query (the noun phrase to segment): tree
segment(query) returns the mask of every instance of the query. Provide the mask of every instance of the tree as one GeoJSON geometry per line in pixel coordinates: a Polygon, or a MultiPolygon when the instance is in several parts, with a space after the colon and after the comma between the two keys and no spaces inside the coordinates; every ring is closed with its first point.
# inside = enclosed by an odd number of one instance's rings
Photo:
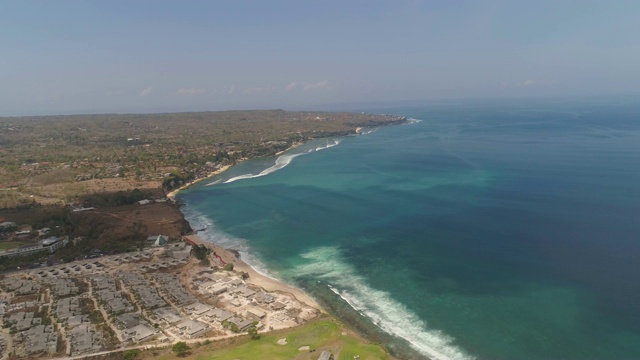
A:
{"type": "Polygon", "coordinates": [[[176,353],[176,355],[181,356],[182,356],[191,348],[185,343],[187,342],[178,342],[172,346],[172,351],[176,353]]]}
{"type": "Polygon", "coordinates": [[[123,360],[133,360],[137,358],[141,351],[136,349],[132,349],[134,350],[129,350],[122,353],[122,356],[123,360]]]}
{"type": "Polygon", "coordinates": [[[255,326],[251,326],[248,330],[248,334],[250,335],[253,340],[259,340],[260,338],[260,336],[256,327],[255,326]]]}
{"type": "Polygon", "coordinates": [[[228,271],[233,271],[234,268],[234,264],[232,263],[227,263],[223,268],[223,270],[228,271]]]}
{"type": "Polygon", "coordinates": [[[240,331],[239,327],[234,323],[230,323],[230,327],[231,331],[235,333],[239,333],[240,331]]]}
{"type": "Polygon", "coordinates": [[[205,246],[201,244],[201,245],[193,247],[193,251],[195,256],[198,260],[204,260],[210,252],[211,250],[205,246]]]}

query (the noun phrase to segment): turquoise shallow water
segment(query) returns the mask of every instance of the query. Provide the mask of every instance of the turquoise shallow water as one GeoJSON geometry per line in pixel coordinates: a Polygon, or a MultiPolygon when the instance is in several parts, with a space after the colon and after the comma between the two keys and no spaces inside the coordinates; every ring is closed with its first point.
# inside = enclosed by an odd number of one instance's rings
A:
{"type": "Polygon", "coordinates": [[[332,311],[359,328],[367,329],[402,358],[557,359],[640,359],[640,176],[640,107],[628,104],[504,104],[485,105],[457,104],[376,110],[423,120],[406,125],[376,129],[363,136],[316,140],[278,157],[245,162],[180,194],[186,216],[194,228],[208,227],[201,235],[210,240],[239,250],[256,268],[302,287],[322,301],[332,311]]]}

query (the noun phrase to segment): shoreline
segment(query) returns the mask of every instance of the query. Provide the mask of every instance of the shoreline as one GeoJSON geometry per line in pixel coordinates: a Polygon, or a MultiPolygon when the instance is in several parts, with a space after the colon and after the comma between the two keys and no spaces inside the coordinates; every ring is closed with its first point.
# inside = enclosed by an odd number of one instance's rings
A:
{"type": "MultiPolygon", "coordinates": [[[[197,244],[201,244],[210,248],[215,252],[222,257],[225,262],[234,264],[234,270],[245,272],[249,274],[248,282],[261,287],[266,290],[287,293],[291,295],[301,302],[318,310],[325,315],[328,312],[313,298],[302,290],[277,279],[272,278],[259,272],[243,260],[234,250],[225,248],[221,246],[203,239],[196,233],[190,235],[186,235],[182,238],[197,244]]],[[[199,182],[223,173],[233,166],[239,163],[231,165],[225,165],[202,178],[194,180],[172,191],[166,195],[171,201],[175,201],[177,194],[181,191],[199,182]]],[[[304,144],[304,142],[296,142],[286,149],[276,153],[271,156],[279,156],[288,151],[298,147],[304,144]]],[[[184,213],[180,211],[182,214],[184,219],[184,213]]]]}
{"type": "Polygon", "coordinates": [[[192,235],[185,235],[183,238],[190,242],[208,247],[223,259],[227,263],[232,263],[234,266],[234,271],[245,272],[249,274],[249,278],[246,281],[269,291],[286,293],[291,295],[299,301],[326,314],[327,312],[321,307],[317,301],[300,289],[279,280],[267,276],[260,273],[236,255],[234,251],[220,246],[205,240],[196,234],[192,235]]]}
{"type": "MultiPolygon", "coordinates": [[[[250,159],[244,159],[234,164],[225,165],[201,178],[193,180],[169,192],[166,196],[169,200],[174,201],[176,197],[179,192],[188,188],[195,184],[208,179],[215,176],[223,173],[232,167],[244,161],[250,159]]],[[[296,142],[286,149],[278,152],[271,156],[278,156],[288,151],[298,147],[304,144],[304,142],[296,142]]]]}
{"type": "MultiPolygon", "coordinates": [[[[317,300],[299,288],[259,272],[241,258],[240,253],[236,250],[225,248],[219,245],[205,240],[196,233],[189,235],[185,235],[182,239],[188,239],[192,242],[206,246],[220,256],[225,262],[234,264],[234,271],[244,272],[249,273],[249,278],[245,281],[269,291],[278,292],[290,295],[300,302],[319,311],[321,315],[327,315],[341,323],[349,329],[349,331],[363,341],[370,344],[379,344],[391,360],[396,358],[391,352],[389,348],[381,343],[375,337],[371,337],[372,334],[357,325],[344,321],[348,319],[343,318],[337,314],[329,311],[325,306],[320,305],[321,300],[317,300]]],[[[247,159],[244,159],[232,165],[227,165],[205,177],[193,181],[171,192],[167,197],[171,195],[171,199],[175,200],[176,195],[182,190],[198,182],[220,174],[232,167],[247,159]]],[[[305,144],[305,142],[296,142],[286,149],[271,155],[277,157],[288,151],[305,144]]],[[[356,128],[354,135],[361,136],[364,128],[356,128]]]]}
{"type": "Polygon", "coordinates": [[[175,201],[175,198],[178,193],[183,190],[199,182],[220,174],[224,172],[234,165],[225,165],[210,173],[206,176],[198,179],[193,180],[183,185],[178,188],[173,190],[165,196],[172,201],[175,201]]]}

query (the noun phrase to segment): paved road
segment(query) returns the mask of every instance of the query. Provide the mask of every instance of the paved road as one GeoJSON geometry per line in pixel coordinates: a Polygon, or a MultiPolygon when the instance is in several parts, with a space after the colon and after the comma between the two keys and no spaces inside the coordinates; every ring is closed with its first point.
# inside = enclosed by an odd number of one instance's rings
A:
{"type": "Polygon", "coordinates": [[[228,335],[216,337],[202,338],[193,339],[187,340],[175,340],[169,343],[140,345],[99,352],[68,357],[51,358],[47,360],[72,360],[83,359],[95,356],[104,355],[114,353],[121,352],[129,350],[138,349],[144,350],[156,348],[163,348],[168,347],[180,341],[184,341],[188,344],[207,341],[205,340],[213,341],[236,337],[242,336],[246,336],[246,334],[234,334],[232,335],[228,335]]]}

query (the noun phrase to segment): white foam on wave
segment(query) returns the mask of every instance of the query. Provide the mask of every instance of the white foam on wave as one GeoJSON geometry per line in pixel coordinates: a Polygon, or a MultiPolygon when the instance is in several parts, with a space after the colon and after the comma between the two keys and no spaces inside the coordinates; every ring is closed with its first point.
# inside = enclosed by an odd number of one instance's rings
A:
{"type": "Polygon", "coordinates": [[[229,179],[224,182],[224,184],[231,183],[239,180],[248,179],[265,176],[277,171],[289,165],[294,158],[306,154],[304,153],[297,153],[299,154],[286,155],[282,155],[277,158],[274,165],[262,171],[258,174],[246,174],[234,177],[229,179]]]}
{"type": "Polygon", "coordinates": [[[240,259],[247,264],[254,270],[260,274],[264,276],[280,282],[284,282],[282,279],[274,275],[272,271],[268,270],[267,266],[255,256],[253,256],[250,252],[246,251],[239,251],[240,259]]]}
{"type": "Polygon", "coordinates": [[[203,229],[202,231],[198,231],[197,235],[205,241],[218,245],[225,248],[246,252],[248,249],[247,241],[244,239],[232,236],[220,230],[216,224],[207,216],[187,206],[180,209],[189,223],[192,229],[203,229]]]}
{"type": "Polygon", "coordinates": [[[222,179],[218,179],[214,181],[206,184],[205,186],[209,186],[218,184],[222,182],[222,179]]]}
{"type": "Polygon", "coordinates": [[[414,118],[408,118],[407,120],[407,124],[413,124],[422,122],[423,120],[416,119],[414,118]]]}
{"type": "Polygon", "coordinates": [[[366,279],[357,273],[356,269],[345,260],[337,247],[320,247],[301,255],[308,262],[295,269],[295,273],[301,275],[310,275],[321,279],[329,284],[329,289],[338,295],[355,310],[369,318],[385,332],[402,338],[409,342],[413,348],[424,355],[436,360],[465,360],[474,358],[453,344],[454,339],[438,330],[428,329],[425,322],[404,305],[393,299],[389,293],[372,288],[366,283],[366,279]]]}
{"type": "Polygon", "coordinates": [[[362,135],[368,135],[373,133],[379,130],[379,128],[375,128],[365,131],[363,131],[359,134],[362,135]]]}
{"type": "Polygon", "coordinates": [[[230,249],[238,251],[241,260],[247,264],[257,272],[264,276],[268,277],[277,281],[282,281],[271,272],[267,268],[257,257],[251,254],[250,248],[247,240],[227,234],[223,231],[207,216],[190,208],[186,207],[181,209],[186,219],[190,224],[193,229],[206,229],[198,232],[198,236],[206,241],[222,247],[226,249],[230,249]]]}
{"type": "Polygon", "coordinates": [[[332,147],[337,146],[339,143],[340,145],[341,140],[333,140],[332,144],[327,141],[327,145],[323,146],[316,147],[315,151],[320,151],[325,150],[332,147]]]}
{"type": "MultiPolygon", "coordinates": [[[[276,160],[274,165],[262,171],[258,174],[246,174],[233,177],[223,182],[225,184],[234,182],[239,180],[256,178],[268,175],[282,169],[287,166],[291,163],[293,159],[299,156],[305,155],[313,151],[315,149],[309,149],[308,151],[294,154],[286,154],[279,156],[276,160]]],[[[315,151],[319,151],[327,149],[336,146],[340,144],[341,140],[333,140],[332,144],[328,142],[326,146],[321,146],[316,148],[315,151]]],[[[213,185],[214,183],[209,184],[213,185]]]]}

